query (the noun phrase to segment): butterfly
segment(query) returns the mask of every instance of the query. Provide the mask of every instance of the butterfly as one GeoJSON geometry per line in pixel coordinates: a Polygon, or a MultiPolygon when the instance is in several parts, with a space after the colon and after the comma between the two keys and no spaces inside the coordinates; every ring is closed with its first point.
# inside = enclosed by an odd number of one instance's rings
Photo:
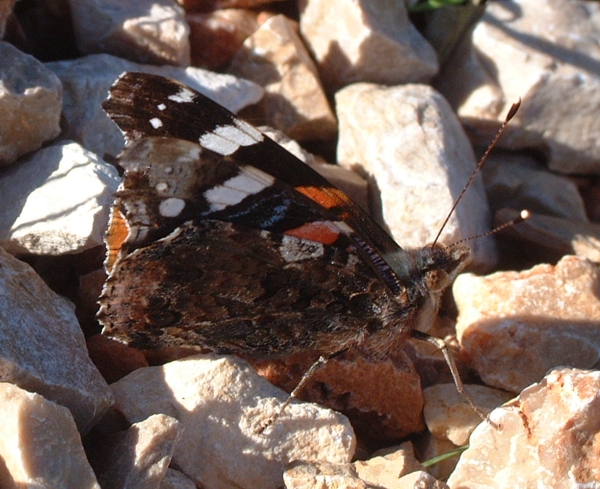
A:
{"type": "Polygon", "coordinates": [[[108,276],[101,295],[98,317],[105,334],[142,350],[166,346],[183,346],[262,359],[277,359],[301,352],[319,352],[322,361],[354,348],[377,359],[402,347],[408,337],[430,340],[443,347],[442,340],[432,339],[425,333],[436,316],[442,294],[467,265],[470,252],[466,246],[428,246],[414,250],[403,250],[374,220],[340,190],[271,139],[218,104],[181,83],[156,75],[126,72],[115,82],[103,107],[124,134],[128,143],[118,162],[125,172],[112,211],[106,240],[108,276]]]}

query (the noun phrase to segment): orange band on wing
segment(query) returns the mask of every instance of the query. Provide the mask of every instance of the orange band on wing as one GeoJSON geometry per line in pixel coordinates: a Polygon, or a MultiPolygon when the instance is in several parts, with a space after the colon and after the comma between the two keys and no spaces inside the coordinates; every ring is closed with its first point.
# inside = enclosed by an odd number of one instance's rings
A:
{"type": "Polygon", "coordinates": [[[113,208],[107,234],[105,239],[107,248],[107,255],[105,263],[106,269],[110,273],[117,259],[122,246],[129,234],[129,226],[125,217],[118,209],[113,208]]]}
{"type": "Polygon", "coordinates": [[[341,207],[348,206],[351,201],[342,191],[333,187],[319,188],[321,187],[295,187],[296,190],[316,202],[324,208],[329,209],[336,207],[341,207]]]}
{"type": "Polygon", "coordinates": [[[284,234],[288,235],[329,245],[337,241],[340,233],[330,222],[322,221],[317,221],[315,222],[311,222],[297,228],[286,231],[284,234]]]}

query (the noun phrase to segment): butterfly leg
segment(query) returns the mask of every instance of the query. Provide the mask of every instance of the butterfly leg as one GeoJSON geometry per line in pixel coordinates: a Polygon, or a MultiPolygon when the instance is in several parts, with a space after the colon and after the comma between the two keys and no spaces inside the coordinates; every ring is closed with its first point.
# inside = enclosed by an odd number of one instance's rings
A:
{"type": "Polygon", "coordinates": [[[484,413],[476,404],[470,395],[465,389],[453,356],[444,340],[430,335],[426,333],[416,330],[411,330],[411,336],[416,339],[428,342],[436,346],[440,349],[449,368],[457,390],[465,399],[476,414],[484,421],[490,423],[493,427],[498,428],[498,426],[489,419],[489,416],[484,413]]]}
{"type": "Polygon", "coordinates": [[[271,417],[258,429],[257,433],[261,434],[272,425],[292,401],[302,390],[313,376],[319,370],[331,359],[347,351],[346,349],[345,349],[327,356],[320,356],[303,375],[299,383],[292,391],[287,399],[271,417]]]}

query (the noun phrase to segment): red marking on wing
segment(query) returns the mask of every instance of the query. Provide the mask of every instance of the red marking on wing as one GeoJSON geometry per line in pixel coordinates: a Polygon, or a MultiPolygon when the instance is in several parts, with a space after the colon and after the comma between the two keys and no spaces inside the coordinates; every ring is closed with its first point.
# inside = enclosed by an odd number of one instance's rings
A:
{"type": "Polygon", "coordinates": [[[338,207],[347,207],[353,205],[352,201],[339,189],[332,187],[295,187],[296,190],[317,203],[327,209],[338,207]]]}
{"type": "Polygon", "coordinates": [[[329,245],[337,241],[340,233],[332,223],[325,221],[318,221],[314,222],[308,223],[297,228],[286,231],[285,234],[299,238],[313,241],[329,245]]]}

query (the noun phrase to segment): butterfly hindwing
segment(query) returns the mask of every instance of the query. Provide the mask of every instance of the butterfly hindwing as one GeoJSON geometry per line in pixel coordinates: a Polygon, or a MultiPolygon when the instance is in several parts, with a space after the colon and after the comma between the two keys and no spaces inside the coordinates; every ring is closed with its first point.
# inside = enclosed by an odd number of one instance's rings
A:
{"type": "Polygon", "coordinates": [[[368,336],[370,349],[379,344],[375,351],[387,348],[401,337],[395,329],[386,327],[382,311],[398,316],[411,314],[411,307],[394,310],[389,291],[356,254],[338,247],[271,233],[220,221],[194,220],[185,223],[168,236],[135,251],[118,262],[107,282],[102,299],[102,320],[107,325],[105,333],[141,348],[151,348],[157,345],[182,346],[198,345],[223,353],[239,353],[261,358],[276,358],[304,350],[337,351],[362,344],[368,336]]]}

